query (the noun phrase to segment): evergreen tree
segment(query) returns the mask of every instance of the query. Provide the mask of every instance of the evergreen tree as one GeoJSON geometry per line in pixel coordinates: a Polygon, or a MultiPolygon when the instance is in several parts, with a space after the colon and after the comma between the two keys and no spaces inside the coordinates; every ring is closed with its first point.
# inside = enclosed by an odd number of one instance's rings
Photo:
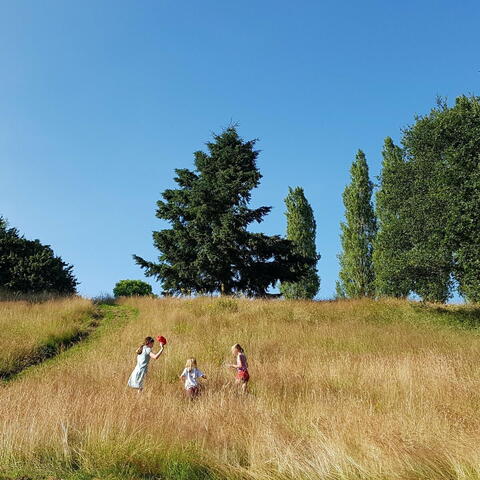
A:
{"type": "Polygon", "coordinates": [[[408,167],[403,157],[403,150],[394,144],[391,138],[387,137],[384,144],[382,168],[380,178],[380,186],[376,193],[376,216],[378,223],[378,231],[375,238],[373,254],[376,294],[382,296],[406,297],[413,287],[408,266],[407,255],[411,248],[410,235],[407,219],[405,202],[411,195],[411,178],[408,167]]]}
{"type": "Polygon", "coordinates": [[[313,299],[317,293],[320,287],[320,281],[315,264],[320,257],[317,253],[315,241],[316,235],[316,224],[312,208],[305,196],[303,188],[297,187],[293,189],[289,187],[289,193],[285,199],[287,223],[287,238],[292,241],[295,247],[295,251],[306,258],[310,258],[314,263],[309,267],[305,276],[296,282],[285,282],[281,284],[281,292],[286,299],[313,299]]]}
{"type": "Polygon", "coordinates": [[[18,230],[14,228],[9,228],[5,219],[0,216],[0,290],[12,293],[44,293],[71,294],[75,293],[78,282],[72,273],[73,267],[63,262],[61,258],[55,255],[52,249],[47,245],[42,245],[39,240],[28,240],[19,234],[18,230]]]}
{"type": "Polygon", "coordinates": [[[376,222],[372,202],[372,195],[373,185],[369,178],[369,171],[364,153],[359,149],[350,171],[351,183],[344,189],[343,200],[345,208],[345,222],[341,223],[341,236],[342,252],[339,256],[340,263],[339,282],[337,282],[337,296],[352,298],[374,295],[374,274],[372,261],[373,243],[376,231],[376,222]]]}
{"type": "Polygon", "coordinates": [[[134,256],[135,260],[148,274],[162,281],[166,294],[205,294],[217,292],[224,294],[242,293],[254,296],[265,295],[268,289],[279,281],[295,281],[305,273],[305,265],[312,263],[294,252],[291,242],[278,236],[268,236],[261,233],[251,233],[246,228],[253,222],[260,222],[272,208],[263,206],[255,209],[247,207],[251,197],[251,190],[259,185],[261,175],[256,165],[258,151],[254,150],[255,140],[245,142],[239,137],[235,128],[231,126],[219,135],[214,135],[214,141],[207,143],[208,153],[200,151],[195,153],[195,171],[177,169],[175,181],[180,188],[166,190],[157,204],[157,218],[170,222],[171,228],[154,232],[154,245],[160,251],[159,264],[134,256]]]}

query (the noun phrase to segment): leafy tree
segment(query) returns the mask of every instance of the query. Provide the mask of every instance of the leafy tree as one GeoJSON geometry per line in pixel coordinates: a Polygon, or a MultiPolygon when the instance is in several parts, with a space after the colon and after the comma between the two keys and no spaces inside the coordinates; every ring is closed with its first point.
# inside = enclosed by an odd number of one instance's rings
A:
{"type": "Polygon", "coordinates": [[[254,150],[255,140],[245,142],[239,137],[235,128],[231,126],[207,143],[208,153],[197,151],[195,155],[195,170],[177,169],[175,180],[179,188],[165,190],[162,195],[163,199],[157,202],[157,218],[170,222],[171,228],[153,232],[154,245],[160,252],[159,263],[149,262],[134,254],[134,259],[148,274],[162,281],[165,292],[169,294],[205,294],[217,292],[224,294],[242,293],[254,296],[264,296],[268,289],[279,281],[295,281],[304,274],[305,266],[309,261],[293,252],[293,247],[290,241],[281,237],[249,232],[246,228],[253,222],[260,223],[271,208],[263,206],[252,210],[248,206],[251,196],[251,190],[259,185],[261,175],[256,165],[258,151],[254,150]]]}
{"type": "Polygon", "coordinates": [[[129,296],[145,296],[152,295],[153,293],[151,285],[141,280],[119,280],[116,284],[113,290],[114,297],[129,296]]]}
{"type": "Polygon", "coordinates": [[[374,244],[373,257],[375,277],[376,294],[382,296],[406,297],[412,289],[413,285],[411,278],[411,274],[408,270],[408,253],[411,249],[411,233],[408,227],[408,212],[406,212],[406,199],[410,198],[412,187],[409,165],[405,162],[402,149],[394,144],[391,138],[387,137],[384,144],[382,168],[380,178],[380,186],[376,193],[376,215],[378,223],[378,230],[374,244]]]}
{"type": "Polygon", "coordinates": [[[369,171],[364,153],[359,149],[350,171],[351,183],[344,189],[343,200],[345,208],[345,222],[341,223],[341,236],[342,252],[339,256],[340,263],[339,282],[337,282],[337,297],[353,297],[374,296],[374,274],[372,261],[373,243],[376,231],[376,221],[371,198],[372,196],[373,185],[369,178],[369,171]]]}
{"type": "Polygon", "coordinates": [[[414,284],[413,290],[426,300],[445,302],[451,294],[453,277],[458,281],[460,293],[471,301],[480,301],[480,233],[478,218],[480,207],[480,98],[460,96],[451,109],[442,101],[427,115],[416,119],[415,123],[404,131],[403,142],[407,161],[410,169],[412,194],[406,201],[407,220],[411,235],[412,247],[407,256],[414,284]]]}
{"type": "Polygon", "coordinates": [[[317,253],[315,241],[316,235],[316,224],[312,208],[305,196],[303,188],[297,187],[293,189],[289,187],[289,193],[285,199],[287,223],[287,238],[292,241],[295,247],[295,251],[314,262],[307,270],[306,275],[296,282],[285,282],[281,284],[281,292],[286,299],[313,299],[317,293],[320,287],[320,281],[315,264],[320,257],[317,253]]]}
{"type": "Polygon", "coordinates": [[[13,293],[38,293],[43,292],[63,294],[75,294],[78,283],[73,274],[73,267],[62,261],[61,257],[55,255],[50,246],[41,244],[39,240],[28,240],[19,234],[18,230],[14,228],[9,228],[5,219],[0,216],[0,289],[13,293]]]}

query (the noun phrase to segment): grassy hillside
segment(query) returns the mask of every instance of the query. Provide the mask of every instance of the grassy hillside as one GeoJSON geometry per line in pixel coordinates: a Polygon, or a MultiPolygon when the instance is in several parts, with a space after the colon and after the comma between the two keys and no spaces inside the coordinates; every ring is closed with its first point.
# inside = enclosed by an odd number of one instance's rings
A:
{"type": "Polygon", "coordinates": [[[55,300],[39,303],[4,301],[0,301],[0,380],[8,377],[20,371],[27,366],[38,362],[56,353],[61,349],[87,334],[91,326],[94,307],[90,301],[80,298],[55,300]]]}
{"type": "Polygon", "coordinates": [[[0,478],[32,478],[189,479],[225,478],[252,479],[480,479],[480,371],[478,364],[480,345],[476,325],[480,318],[480,310],[466,307],[430,308],[398,301],[355,301],[315,303],[218,299],[176,300],[135,299],[124,302],[132,313],[129,320],[111,322],[97,330],[94,338],[0,388],[0,478]],[[134,351],[145,335],[163,334],[170,340],[164,356],[151,364],[144,393],[139,395],[125,386],[135,362],[134,351]],[[245,346],[251,370],[251,393],[246,398],[236,395],[231,388],[233,374],[222,365],[229,358],[229,347],[237,341],[245,346]],[[209,378],[205,394],[194,403],[186,402],[178,377],[188,356],[194,355],[209,378]]]}

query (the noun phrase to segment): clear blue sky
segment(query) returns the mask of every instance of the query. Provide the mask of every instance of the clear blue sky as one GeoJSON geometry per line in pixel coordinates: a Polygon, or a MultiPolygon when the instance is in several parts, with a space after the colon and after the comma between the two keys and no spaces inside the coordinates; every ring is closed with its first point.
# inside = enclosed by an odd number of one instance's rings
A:
{"type": "Polygon", "coordinates": [[[264,177],[252,203],[275,207],[261,227],[267,233],[285,233],[284,200],[288,186],[303,186],[317,216],[317,245],[322,258],[318,266],[322,281],[320,298],[332,297],[338,272],[339,226],[343,211],[341,193],[348,180],[349,166],[358,148],[365,150],[373,176],[378,175],[384,136],[400,139],[400,129],[413,121],[413,115],[427,112],[440,94],[451,102],[460,93],[478,93],[480,82],[479,34],[480,8],[478,1],[302,1],[259,0],[255,1],[69,0],[0,0],[0,213],[29,238],[38,238],[75,266],[82,294],[90,296],[110,291],[118,279],[144,277],[132,260],[132,252],[151,259],[156,258],[150,233],[162,225],[154,216],[156,201],[164,189],[172,186],[173,168],[192,166],[194,150],[201,149],[212,133],[235,121],[244,139],[259,137],[259,166],[264,177]]]}

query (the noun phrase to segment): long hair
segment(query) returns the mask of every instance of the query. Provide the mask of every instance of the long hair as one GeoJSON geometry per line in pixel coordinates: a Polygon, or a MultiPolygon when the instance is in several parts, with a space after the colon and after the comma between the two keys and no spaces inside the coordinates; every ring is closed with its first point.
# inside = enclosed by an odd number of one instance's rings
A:
{"type": "Polygon", "coordinates": [[[187,361],[185,367],[189,372],[193,371],[196,367],[197,369],[197,363],[196,359],[192,357],[192,358],[187,359],[187,361]]]}
{"type": "Polygon", "coordinates": [[[147,336],[144,341],[144,343],[140,345],[138,349],[136,351],[137,355],[140,355],[143,351],[143,347],[155,341],[154,340],[152,337],[148,336],[147,336]]]}
{"type": "Polygon", "coordinates": [[[232,350],[235,349],[237,349],[240,353],[244,353],[244,349],[241,346],[241,345],[237,343],[238,344],[236,344],[232,346],[232,350]]]}

